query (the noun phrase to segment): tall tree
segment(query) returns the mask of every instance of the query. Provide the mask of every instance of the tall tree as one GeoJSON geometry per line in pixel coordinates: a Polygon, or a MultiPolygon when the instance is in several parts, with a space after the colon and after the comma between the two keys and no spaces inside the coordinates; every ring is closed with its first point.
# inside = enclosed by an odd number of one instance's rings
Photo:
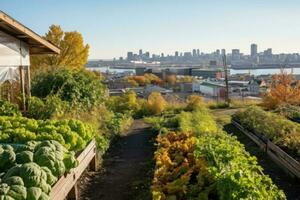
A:
{"type": "Polygon", "coordinates": [[[83,68],[87,61],[89,52],[89,45],[84,43],[82,35],[78,31],[64,32],[59,25],[51,25],[48,32],[44,37],[44,38],[60,48],[62,52],[58,55],[37,55],[31,56],[31,67],[33,71],[50,66],[61,67],[65,67],[73,69],[78,69],[83,68]]]}
{"type": "Polygon", "coordinates": [[[282,72],[282,73],[278,75],[274,75],[272,78],[272,82],[269,93],[266,94],[263,100],[263,104],[266,108],[270,109],[274,109],[281,105],[287,104],[292,105],[300,105],[300,86],[298,82],[294,80],[292,74],[288,74],[282,72]]]}

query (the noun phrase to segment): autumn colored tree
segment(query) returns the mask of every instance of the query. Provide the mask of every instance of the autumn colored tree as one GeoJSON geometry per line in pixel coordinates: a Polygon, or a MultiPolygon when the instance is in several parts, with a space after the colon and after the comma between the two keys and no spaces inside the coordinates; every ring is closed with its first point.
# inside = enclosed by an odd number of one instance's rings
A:
{"type": "Polygon", "coordinates": [[[192,95],[188,96],[186,103],[187,101],[187,109],[190,110],[194,110],[198,108],[203,106],[204,105],[202,97],[197,95],[192,95]]]}
{"type": "Polygon", "coordinates": [[[127,92],[123,94],[120,96],[111,96],[107,102],[106,103],[109,109],[115,112],[122,113],[129,113],[133,114],[140,110],[142,105],[143,105],[143,99],[139,99],[134,91],[127,91],[127,92]]]}
{"type": "Polygon", "coordinates": [[[50,66],[61,67],[65,67],[73,69],[82,69],[86,63],[88,58],[89,50],[89,45],[84,43],[82,35],[78,31],[64,32],[59,25],[51,25],[48,32],[44,37],[44,38],[60,48],[61,50],[60,55],[37,55],[31,56],[31,69],[34,71],[50,66]]]}
{"type": "Polygon", "coordinates": [[[144,74],[145,79],[146,77],[147,83],[149,83],[159,85],[163,84],[162,83],[162,80],[157,76],[151,73],[148,73],[144,74]]]}
{"type": "Polygon", "coordinates": [[[162,80],[154,74],[147,73],[141,76],[128,76],[124,78],[125,81],[129,83],[133,86],[147,86],[145,85],[151,84],[160,85],[162,82],[162,80]]]}
{"type": "Polygon", "coordinates": [[[177,82],[186,83],[192,83],[194,81],[194,77],[190,76],[182,76],[184,77],[177,78],[177,82]]]}
{"type": "Polygon", "coordinates": [[[159,114],[163,112],[166,108],[167,107],[167,103],[165,99],[163,98],[159,92],[152,92],[148,97],[146,106],[149,111],[154,114],[159,114]]]}
{"type": "Polygon", "coordinates": [[[283,72],[281,74],[273,76],[271,86],[268,93],[264,96],[263,103],[264,106],[269,109],[274,109],[280,106],[285,104],[296,105],[300,105],[300,87],[299,83],[295,81],[292,74],[288,74],[283,72]]]}
{"type": "Polygon", "coordinates": [[[172,86],[176,84],[177,79],[175,75],[170,75],[166,77],[166,82],[170,85],[172,86]]]}

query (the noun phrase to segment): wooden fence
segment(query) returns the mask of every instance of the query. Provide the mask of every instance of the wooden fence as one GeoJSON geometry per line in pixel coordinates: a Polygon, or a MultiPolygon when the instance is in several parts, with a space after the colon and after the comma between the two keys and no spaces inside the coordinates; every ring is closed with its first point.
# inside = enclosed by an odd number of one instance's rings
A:
{"type": "Polygon", "coordinates": [[[77,159],[79,163],[77,167],[71,170],[71,172],[66,175],[61,177],[52,188],[50,195],[50,199],[53,200],[75,199],[74,200],[78,199],[77,182],[77,181],[87,167],[90,166],[91,170],[97,170],[96,167],[97,166],[96,159],[96,142],[94,138],[87,146],[78,156],[77,159]]]}
{"type": "Polygon", "coordinates": [[[279,147],[269,140],[256,133],[251,132],[247,130],[240,124],[236,121],[232,120],[232,124],[236,127],[247,136],[254,142],[265,152],[269,155],[271,159],[275,162],[285,171],[292,176],[300,179],[300,163],[289,155],[279,147]]]}

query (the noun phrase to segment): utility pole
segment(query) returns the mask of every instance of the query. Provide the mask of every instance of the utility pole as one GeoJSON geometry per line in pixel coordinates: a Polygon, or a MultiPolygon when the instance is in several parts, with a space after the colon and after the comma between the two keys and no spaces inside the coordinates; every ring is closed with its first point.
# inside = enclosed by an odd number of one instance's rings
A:
{"type": "Polygon", "coordinates": [[[227,66],[226,53],[224,53],[223,56],[223,63],[225,75],[225,83],[226,87],[225,96],[225,101],[229,107],[230,101],[229,96],[229,92],[228,77],[228,70],[227,66]]]}

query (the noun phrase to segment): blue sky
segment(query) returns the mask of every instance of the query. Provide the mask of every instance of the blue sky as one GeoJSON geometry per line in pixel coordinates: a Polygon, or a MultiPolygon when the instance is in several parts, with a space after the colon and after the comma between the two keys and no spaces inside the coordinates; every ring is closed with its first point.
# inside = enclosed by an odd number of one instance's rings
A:
{"type": "Polygon", "coordinates": [[[86,42],[91,46],[90,53],[90,58],[108,58],[126,56],[127,51],[149,50],[151,54],[158,53],[172,54],[176,51],[189,51],[194,48],[198,48],[202,51],[209,52],[223,48],[229,51],[233,48],[240,48],[242,52],[249,54],[250,43],[258,43],[259,52],[271,46],[274,52],[300,52],[300,0],[209,0],[92,0],[0,0],[0,9],[38,33],[43,35],[51,24],[60,24],[65,31],[77,30],[82,33],[86,42]]]}

